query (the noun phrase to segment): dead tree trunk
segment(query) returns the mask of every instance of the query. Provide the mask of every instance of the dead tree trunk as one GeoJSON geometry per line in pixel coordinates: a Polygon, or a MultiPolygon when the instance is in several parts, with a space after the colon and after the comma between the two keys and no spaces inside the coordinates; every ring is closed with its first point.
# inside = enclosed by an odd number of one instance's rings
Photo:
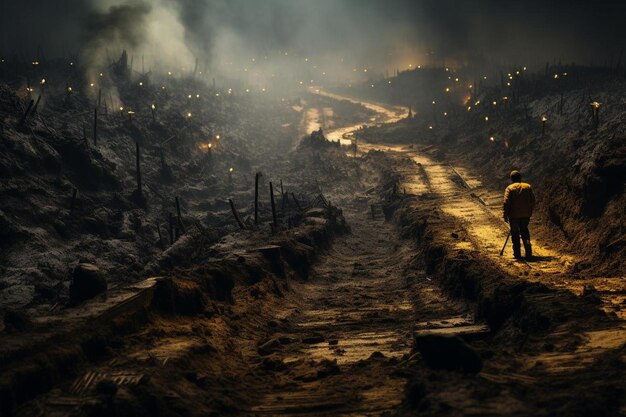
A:
{"type": "Polygon", "coordinates": [[[272,182],[269,183],[270,187],[270,195],[272,212],[274,227],[277,227],[278,223],[277,220],[277,216],[275,204],[273,189],[273,185],[272,182]]]}
{"type": "Polygon", "coordinates": [[[182,233],[186,233],[186,230],[182,221],[179,197],[177,197],[179,196],[175,197],[175,202],[177,213],[177,219],[178,225],[182,233]]]}
{"type": "Polygon", "coordinates": [[[298,210],[302,210],[302,209],[295,195],[296,194],[292,192],[291,194],[295,204],[298,209],[298,210]]]}
{"type": "Polygon", "coordinates": [[[174,226],[173,215],[170,211],[168,219],[169,227],[169,233],[170,245],[173,245],[174,243],[174,226]]]}
{"type": "Polygon", "coordinates": [[[163,250],[165,249],[165,247],[162,236],[160,225],[157,220],[156,225],[156,226],[159,238],[159,245],[162,251],[163,250]]]}
{"type": "Polygon", "coordinates": [[[95,109],[94,110],[94,115],[93,130],[93,134],[94,146],[97,146],[97,128],[98,116],[98,112],[97,108],[95,109]]]}
{"type": "Polygon", "coordinates": [[[140,147],[138,142],[136,142],[136,165],[137,187],[137,192],[140,197],[142,194],[142,180],[141,176],[140,159],[140,147]]]}
{"type": "Polygon", "coordinates": [[[245,229],[245,226],[241,220],[239,215],[232,200],[233,199],[229,199],[230,206],[233,214],[238,225],[242,230],[245,229]]]}
{"type": "Polygon", "coordinates": [[[258,211],[259,191],[259,186],[258,188],[259,183],[259,179],[261,175],[258,171],[255,176],[255,191],[254,212],[254,223],[256,227],[258,224],[258,211]]]}
{"type": "Polygon", "coordinates": [[[34,100],[30,100],[29,104],[24,114],[21,119],[19,124],[22,125],[25,123],[32,108],[34,104],[34,100]]]}

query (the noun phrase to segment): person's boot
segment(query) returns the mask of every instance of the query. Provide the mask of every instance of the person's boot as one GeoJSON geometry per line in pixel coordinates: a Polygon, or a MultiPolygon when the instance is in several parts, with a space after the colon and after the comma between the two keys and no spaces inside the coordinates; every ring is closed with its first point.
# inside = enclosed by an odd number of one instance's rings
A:
{"type": "Polygon", "coordinates": [[[525,255],[525,256],[527,260],[532,259],[532,246],[530,242],[531,241],[524,241],[525,255]]]}

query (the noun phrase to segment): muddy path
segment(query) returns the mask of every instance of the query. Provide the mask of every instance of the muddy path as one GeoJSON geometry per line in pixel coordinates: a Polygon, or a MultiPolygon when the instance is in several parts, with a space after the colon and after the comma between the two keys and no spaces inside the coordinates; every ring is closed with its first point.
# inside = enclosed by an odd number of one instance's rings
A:
{"type": "Polygon", "coordinates": [[[395,227],[381,219],[372,219],[367,206],[352,204],[343,209],[352,229],[352,234],[337,238],[330,250],[324,254],[313,268],[308,282],[294,289],[291,304],[275,316],[281,323],[260,345],[259,352],[270,366],[279,368],[269,377],[272,381],[265,390],[261,390],[259,403],[250,409],[248,415],[376,416],[394,412],[403,400],[406,380],[403,370],[411,353],[413,332],[422,328],[445,328],[474,324],[461,305],[446,301],[422,271],[412,266],[415,248],[411,242],[399,240],[395,227]]]}

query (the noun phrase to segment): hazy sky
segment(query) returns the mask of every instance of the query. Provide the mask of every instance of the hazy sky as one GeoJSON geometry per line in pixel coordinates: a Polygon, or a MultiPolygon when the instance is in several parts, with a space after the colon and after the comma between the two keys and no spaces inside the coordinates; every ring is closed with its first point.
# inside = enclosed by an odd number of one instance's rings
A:
{"type": "Polygon", "coordinates": [[[178,62],[199,59],[208,65],[223,66],[235,61],[241,66],[246,60],[288,52],[291,56],[340,61],[347,67],[359,66],[383,69],[410,63],[455,62],[484,58],[497,62],[517,63],[558,59],[583,63],[603,63],[612,55],[616,59],[626,40],[626,0],[517,1],[493,0],[142,0],[0,0],[1,32],[0,53],[9,56],[16,52],[31,56],[40,46],[47,55],[91,52],[91,56],[105,46],[114,52],[120,46],[161,57],[164,62],[178,62]]]}

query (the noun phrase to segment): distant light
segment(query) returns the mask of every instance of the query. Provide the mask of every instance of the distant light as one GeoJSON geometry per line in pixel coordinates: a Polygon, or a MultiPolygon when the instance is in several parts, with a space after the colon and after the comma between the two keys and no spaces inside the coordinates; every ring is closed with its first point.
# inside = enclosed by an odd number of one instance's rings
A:
{"type": "Polygon", "coordinates": [[[139,82],[139,85],[140,87],[143,86],[143,82],[139,82]]]}
{"type": "Polygon", "coordinates": [[[485,121],[489,121],[489,117],[487,116],[485,116],[485,121]]]}
{"type": "Polygon", "coordinates": [[[546,120],[548,120],[546,116],[544,116],[546,115],[542,116],[541,121],[544,123],[548,121],[546,120]]]}
{"type": "Polygon", "coordinates": [[[190,112],[187,113],[187,118],[191,118],[192,117],[192,113],[190,112]]]}
{"type": "Polygon", "coordinates": [[[494,136],[492,136],[489,138],[491,142],[494,142],[495,140],[494,136]]]}
{"type": "Polygon", "coordinates": [[[559,77],[559,75],[558,74],[554,74],[554,79],[558,79],[559,77]]]}
{"type": "Polygon", "coordinates": [[[434,101],[433,99],[432,104],[435,105],[436,103],[435,99],[434,101]]]}

